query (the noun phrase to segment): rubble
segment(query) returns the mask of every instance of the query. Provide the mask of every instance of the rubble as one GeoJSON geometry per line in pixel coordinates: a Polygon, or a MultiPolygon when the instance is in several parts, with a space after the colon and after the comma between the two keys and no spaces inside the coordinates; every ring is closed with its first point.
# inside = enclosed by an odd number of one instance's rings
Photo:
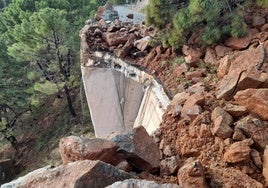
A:
{"type": "MultiPolygon", "coordinates": [[[[94,140],[96,148],[86,149],[87,141],[80,142],[76,141],[62,147],[62,157],[64,163],[78,160],[83,160],[57,167],[57,169],[66,169],[59,172],[75,173],[67,168],[71,165],[76,164],[82,169],[87,165],[93,168],[89,170],[99,170],[92,167],[98,165],[107,167],[108,171],[116,174],[111,178],[117,178],[118,173],[128,178],[133,176],[122,171],[138,174],[141,179],[154,179],[154,182],[132,179],[112,184],[114,180],[109,183],[110,187],[150,186],[165,187],[263,187],[268,184],[268,154],[267,150],[268,140],[268,121],[267,96],[268,80],[267,63],[264,63],[261,71],[255,69],[262,57],[261,46],[256,40],[262,41],[264,51],[268,52],[267,27],[262,16],[253,17],[252,24],[259,29],[249,29],[247,36],[240,38],[230,38],[223,44],[212,45],[206,49],[194,45],[198,38],[195,32],[182,49],[183,55],[177,56],[175,49],[171,48],[165,49],[160,45],[154,47],[148,42],[154,36],[155,30],[142,24],[137,25],[116,21],[108,23],[101,17],[104,7],[97,12],[99,20],[84,27],[80,35],[85,37],[81,44],[83,48],[81,52],[82,66],[95,65],[99,59],[89,60],[96,51],[107,52],[115,55],[156,77],[173,99],[170,103],[162,118],[159,130],[155,133],[154,138],[150,137],[143,127],[136,128],[127,133],[112,136],[106,141],[94,140]],[[114,164],[116,168],[99,161],[86,161],[90,158],[92,160],[102,160],[108,163],[114,164]],[[214,65],[217,69],[217,76],[213,72],[214,65]],[[166,182],[179,184],[178,185],[162,184],[166,182]],[[69,148],[67,153],[64,148],[69,148]]],[[[105,183],[88,172],[82,175],[82,171],[79,177],[85,176],[93,178],[98,183],[105,183]]],[[[263,61],[267,61],[268,57],[266,52],[263,61]]],[[[81,181],[70,179],[71,183],[81,181]]],[[[81,178],[82,182],[87,179],[81,178]]]]}

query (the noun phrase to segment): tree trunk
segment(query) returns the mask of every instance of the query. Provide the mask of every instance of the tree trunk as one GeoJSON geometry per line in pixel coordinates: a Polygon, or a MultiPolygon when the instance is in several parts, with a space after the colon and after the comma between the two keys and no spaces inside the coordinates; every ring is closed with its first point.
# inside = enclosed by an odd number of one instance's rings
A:
{"type": "Polygon", "coordinates": [[[73,117],[76,117],[77,115],[73,107],[73,106],[69,90],[69,89],[65,84],[64,89],[66,96],[69,110],[73,117]]]}

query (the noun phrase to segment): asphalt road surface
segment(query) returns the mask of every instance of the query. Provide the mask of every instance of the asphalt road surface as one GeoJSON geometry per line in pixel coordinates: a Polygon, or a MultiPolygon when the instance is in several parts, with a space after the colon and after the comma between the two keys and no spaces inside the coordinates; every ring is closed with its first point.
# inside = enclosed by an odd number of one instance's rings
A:
{"type": "Polygon", "coordinates": [[[119,6],[114,6],[114,8],[117,12],[118,11],[119,16],[119,20],[124,21],[122,22],[130,21],[134,22],[136,25],[136,23],[140,23],[145,19],[145,15],[141,13],[129,8],[129,5],[121,5],[119,6]],[[128,14],[132,14],[134,15],[133,19],[130,19],[126,17],[128,14]]]}

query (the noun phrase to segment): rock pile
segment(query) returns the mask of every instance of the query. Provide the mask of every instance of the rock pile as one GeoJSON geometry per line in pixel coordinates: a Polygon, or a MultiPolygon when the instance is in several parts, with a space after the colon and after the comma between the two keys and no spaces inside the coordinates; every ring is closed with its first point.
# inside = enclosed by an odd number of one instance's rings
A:
{"type": "Polygon", "coordinates": [[[173,97],[172,101],[164,115],[160,130],[156,133],[155,138],[161,152],[161,157],[158,175],[164,179],[168,177],[176,177],[176,182],[183,187],[262,187],[268,182],[267,175],[267,156],[264,152],[267,144],[268,136],[267,130],[268,126],[267,92],[268,80],[268,49],[267,10],[258,10],[258,16],[253,15],[248,21],[249,25],[248,34],[242,38],[230,38],[223,44],[213,45],[205,48],[197,45],[198,37],[195,33],[182,48],[182,55],[178,57],[173,48],[165,49],[160,46],[150,48],[150,41],[154,36],[154,30],[143,25],[132,25],[115,22],[110,25],[106,25],[101,21],[85,28],[88,48],[92,50],[103,50],[113,52],[118,56],[138,65],[145,67],[147,71],[160,79],[173,97]]]}
{"type": "Polygon", "coordinates": [[[68,187],[132,187],[197,187],[201,188],[212,187],[263,187],[268,184],[268,88],[268,41],[267,10],[258,10],[258,15],[252,17],[249,21],[248,35],[243,38],[230,38],[223,44],[215,45],[205,48],[195,45],[198,38],[195,33],[183,47],[181,57],[177,56],[173,48],[165,49],[161,46],[151,47],[150,42],[155,33],[153,27],[147,27],[142,24],[138,25],[116,21],[109,23],[102,19],[85,26],[81,32],[81,36],[86,36],[86,40],[81,43],[82,47],[81,56],[83,66],[93,65],[99,61],[92,62],[92,51],[105,51],[113,53],[131,63],[144,67],[147,71],[160,79],[173,97],[171,102],[163,118],[160,129],[151,138],[142,127],[136,128],[128,134],[115,134],[106,139],[88,139],[70,136],[62,139],[59,146],[64,164],[58,167],[25,178],[23,182],[24,187],[44,187],[50,185],[60,185],[68,187]],[[154,182],[136,179],[154,180],[154,182]],[[173,185],[159,183],[174,183],[173,185]]]}

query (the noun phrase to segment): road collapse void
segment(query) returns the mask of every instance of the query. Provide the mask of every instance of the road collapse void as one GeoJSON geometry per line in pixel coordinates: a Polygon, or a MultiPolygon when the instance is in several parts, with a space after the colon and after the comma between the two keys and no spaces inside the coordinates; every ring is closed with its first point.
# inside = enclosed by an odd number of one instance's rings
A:
{"type": "Polygon", "coordinates": [[[148,133],[150,134],[158,128],[162,120],[162,116],[170,101],[163,88],[153,77],[142,70],[129,64],[107,52],[93,52],[87,63],[83,64],[81,68],[83,81],[87,100],[91,115],[96,137],[103,138],[114,132],[127,132],[136,127],[141,125],[145,127],[148,133]]]}

